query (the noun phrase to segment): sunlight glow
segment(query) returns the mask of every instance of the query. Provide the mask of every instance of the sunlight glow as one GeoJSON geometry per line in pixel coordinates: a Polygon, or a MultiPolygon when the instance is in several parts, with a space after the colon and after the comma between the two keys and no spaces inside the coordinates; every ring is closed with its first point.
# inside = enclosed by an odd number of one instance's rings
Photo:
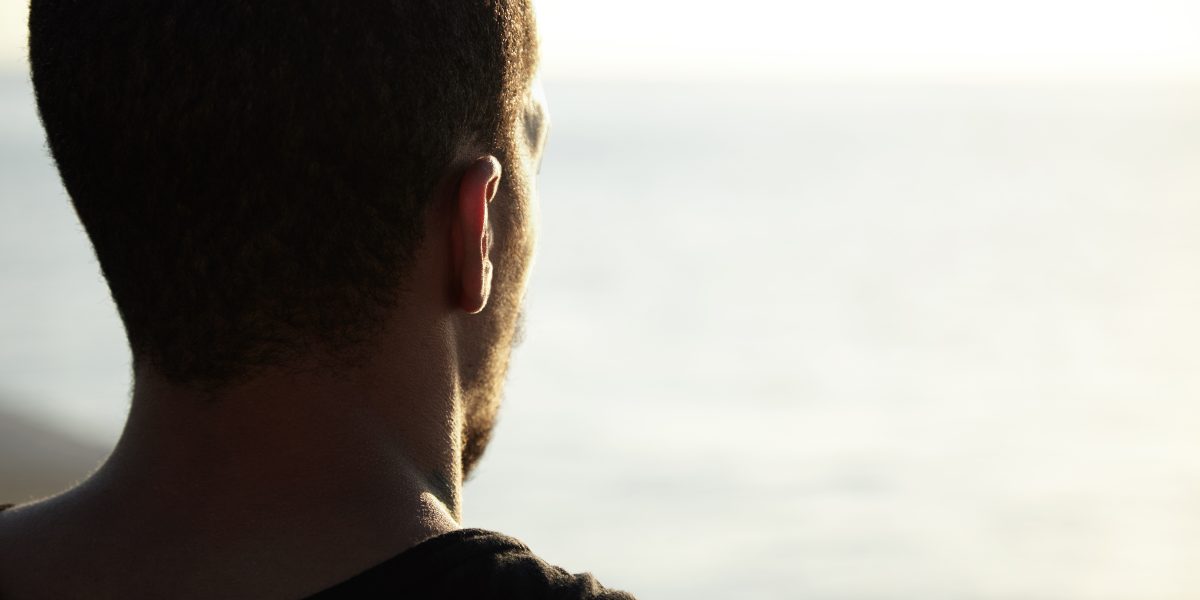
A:
{"type": "Polygon", "coordinates": [[[603,74],[692,78],[735,75],[822,76],[836,75],[990,77],[1094,76],[1192,78],[1200,75],[1200,3],[1175,0],[1012,0],[1004,3],[954,0],[843,0],[838,2],[755,0],[736,2],[661,0],[614,0],[601,4],[559,0],[541,0],[538,4],[544,42],[545,70],[550,76],[588,78],[603,74]]]}
{"type": "MultiPolygon", "coordinates": [[[[1200,79],[1200,3],[1189,0],[1013,0],[1004,3],[973,0],[863,0],[819,1],[745,0],[735,3],[706,0],[612,0],[602,3],[585,3],[574,0],[536,0],[544,42],[545,72],[553,78],[585,79],[607,77],[708,79],[734,76],[813,77],[841,76],[1022,77],[1072,77],[1200,79]]],[[[26,2],[0,2],[0,69],[23,69],[26,2]]]]}

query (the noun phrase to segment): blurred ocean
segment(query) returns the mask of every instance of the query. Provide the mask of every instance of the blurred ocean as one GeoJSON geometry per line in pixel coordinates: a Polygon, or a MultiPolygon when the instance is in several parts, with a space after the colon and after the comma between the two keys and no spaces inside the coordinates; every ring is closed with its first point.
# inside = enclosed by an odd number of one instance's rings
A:
{"type": "MultiPolygon", "coordinates": [[[[967,599],[1187,599],[1200,589],[1200,150],[1200,85],[700,84],[573,83],[546,81],[554,128],[541,176],[542,236],[528,306],[528,339],[517,353],[498,436],[466,494],[466,523],[516,534],[549,559],[646,598],[967,599]]],[[[128,359],[114,309],[44,148],[26,81],[17,74],[0,80],[0,410],[22,413],[103,445],[114,442],[127,407],[128,359]]]]}

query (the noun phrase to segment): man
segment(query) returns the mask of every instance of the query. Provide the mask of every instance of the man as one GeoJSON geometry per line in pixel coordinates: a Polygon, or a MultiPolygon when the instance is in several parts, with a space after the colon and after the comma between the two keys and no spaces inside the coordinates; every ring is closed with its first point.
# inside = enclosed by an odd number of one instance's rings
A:
{"type": "Polygon", "coordinates": [[[529,0],[395,0],[255,2],[248,0],[87,1],[33,0],[30,18],[30,60],[39,109],[61,177],[89,236],[127,331],[134,364],[132,405],[125,431],[109,460],[87,480],[58,496],[0,512],[0,598],[290,598],[315,597],[629,598],[542,562],[511,537],[460,527],[462,481],[483,454],[496,413],[534,245],[534,176],[544,146],[546,121],[535,83],[536,33],[529,0]]]}

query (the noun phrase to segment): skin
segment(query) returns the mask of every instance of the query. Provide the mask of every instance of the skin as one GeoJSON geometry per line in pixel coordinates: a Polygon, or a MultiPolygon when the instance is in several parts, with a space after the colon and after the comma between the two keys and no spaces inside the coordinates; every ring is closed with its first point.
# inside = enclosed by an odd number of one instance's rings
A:
{"type": "Polygon", "coordinates": [[[58,496],[0,512],[0,598],[290,598],[318,592],[427,539],[460,528],[462,478],[482,453],[497,409],[533,251],[536,209],[534,178],[547,134],[544,104],[536,81],[517,129],[519,153],[507,164],[466,144],[448,172],[427,220],[425,238],[400,303],[379,337],[363,350],[367,359],[351,369],[328,371],[319,355],[275,368],[229,387],[215,398],[167,383],[146,365],[136,364],[131,412],[118,445],[104,465],[86,480],[58,496]]]}

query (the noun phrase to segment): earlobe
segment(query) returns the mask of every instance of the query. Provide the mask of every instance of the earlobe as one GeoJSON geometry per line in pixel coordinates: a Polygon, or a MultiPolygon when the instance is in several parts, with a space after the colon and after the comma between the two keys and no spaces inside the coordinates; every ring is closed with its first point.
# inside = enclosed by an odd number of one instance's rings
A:
{"type": "Polygon", "coordinates": [[[466,312],[473,314],[480,312],[486,305],[490,294],[493,272],[489,254],[491,244],[488,205],[497,192],[501,174],[500,162],[494,157],[489,155],[475,160],[466,168],[457,191],[458,198],[456,220],[452,238],[455,247],[456,262],[456,276],[460,283],[459,307],[466,312]]]}

